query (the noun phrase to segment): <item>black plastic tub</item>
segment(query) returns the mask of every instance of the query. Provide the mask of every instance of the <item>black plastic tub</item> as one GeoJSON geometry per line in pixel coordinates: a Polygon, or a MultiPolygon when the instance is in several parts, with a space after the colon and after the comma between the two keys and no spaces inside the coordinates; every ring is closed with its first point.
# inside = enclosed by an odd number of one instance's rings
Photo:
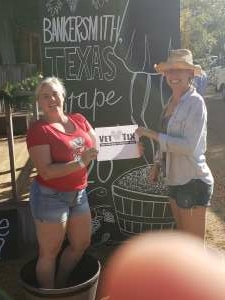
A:
{"type": "Polygon", "coordinates": [[[69,279],[68,283],[68,287],[63,288],[59,289],[48,289],[38,288],[35,276],[35,271],[36,259],[31,260],[22,267],[20,273],[20,283],[23,289],[26,299],[29,300],[52,299],[51,300],[57,299],[66,300],[93,300],[95,299],[98,282],[101,266],[99,261],[94,257],[90,255],[85,254],[75,268],[72,273],[69,279]]]}

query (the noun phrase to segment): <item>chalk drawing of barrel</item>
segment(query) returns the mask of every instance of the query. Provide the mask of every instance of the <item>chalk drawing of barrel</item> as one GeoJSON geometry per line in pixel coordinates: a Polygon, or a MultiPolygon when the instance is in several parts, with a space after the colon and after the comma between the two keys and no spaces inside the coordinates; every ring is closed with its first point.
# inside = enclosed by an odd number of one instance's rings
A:
{"type": "Polygon", "coordinates": [[[149,178],[149,174],[152,170],[152,165],[145,165],[130,170],[124,173],[113,182],[112,187],[113,202],[118,223],[119,228],[121,233],[127,235],[135,234],[147,231],[156,230],[171,229],[175,228],[175,221],[172,216],[168,200],[167,189],[162,180],[158,182],[150,182],[149,178]]]}

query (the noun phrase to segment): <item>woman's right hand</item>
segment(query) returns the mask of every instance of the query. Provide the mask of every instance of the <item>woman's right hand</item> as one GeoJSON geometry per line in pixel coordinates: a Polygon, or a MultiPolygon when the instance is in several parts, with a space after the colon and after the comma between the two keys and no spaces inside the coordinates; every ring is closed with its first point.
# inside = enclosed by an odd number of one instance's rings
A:
{"type": "Polygon", "coordinates": [[[87,167],[91,161],[97,158],[98,150],[95,148],[87,148],[82,152],[81,157],[81,158],[83,162],[87,167]]]}

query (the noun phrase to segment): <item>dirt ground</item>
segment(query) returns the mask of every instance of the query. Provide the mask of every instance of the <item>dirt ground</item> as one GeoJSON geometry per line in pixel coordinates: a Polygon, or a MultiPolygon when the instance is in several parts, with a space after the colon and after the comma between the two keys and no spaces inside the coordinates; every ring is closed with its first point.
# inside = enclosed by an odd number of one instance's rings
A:
{"type": "Polygon", "coordinates": [[[221,98],[220,94],[216,93],[214,87],[210,86],[208,89],[205,99],[208,111],[208,147],[206,155],[208,163],[212,171],[215,181],[214,192],[212,202],[212,206],[208,209],[207,216],[207,229],[206,240],[208,245],[213,248],[219,250],[222,254],[225,249],[225,180],[225,137],[224,133],[225,123],[224,113],[225,109],[225,102],[221,98]]]}

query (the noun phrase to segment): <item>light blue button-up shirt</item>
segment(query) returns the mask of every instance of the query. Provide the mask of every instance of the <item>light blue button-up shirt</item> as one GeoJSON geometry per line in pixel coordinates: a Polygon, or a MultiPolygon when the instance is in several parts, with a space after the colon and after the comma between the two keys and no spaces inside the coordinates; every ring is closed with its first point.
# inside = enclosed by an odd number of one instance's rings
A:
{"type": "Polygon", "coordinates": [[[207,128],[207,111],[205,103],[202,97],[197,93],[195,88],[190,88],[182,97],[175,111],[168,122],[167,134],[159,133],[159,139],[160,149],[162,152],[166,152],[166,176],[168,185],[181,185],[186,183],[192,179],[200,179],[209,184],[213,184],[213,177],[209,168],[206,162],[205,154],[206,150],[207,128]]]}

